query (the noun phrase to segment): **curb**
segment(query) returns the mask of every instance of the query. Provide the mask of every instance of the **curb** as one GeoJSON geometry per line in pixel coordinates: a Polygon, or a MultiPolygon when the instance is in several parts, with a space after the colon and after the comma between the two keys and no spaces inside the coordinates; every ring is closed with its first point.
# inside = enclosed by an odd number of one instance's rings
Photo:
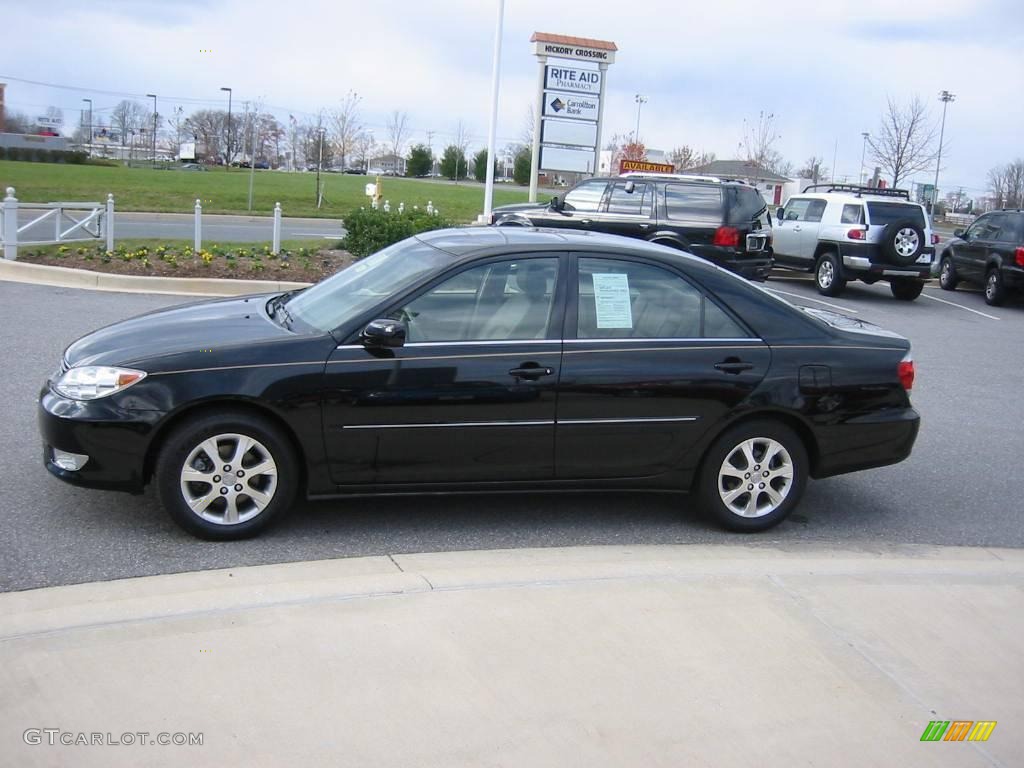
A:
{"type": "Polygon", "coordinates": [[[111,274],[71,268],[24,263],[0,258],[0,280],[58,287],[120,292],[200,296],[236,296],[263,293],[271,293],[308,287],[312,283],[284,281],[158,277],[111,274]]]}

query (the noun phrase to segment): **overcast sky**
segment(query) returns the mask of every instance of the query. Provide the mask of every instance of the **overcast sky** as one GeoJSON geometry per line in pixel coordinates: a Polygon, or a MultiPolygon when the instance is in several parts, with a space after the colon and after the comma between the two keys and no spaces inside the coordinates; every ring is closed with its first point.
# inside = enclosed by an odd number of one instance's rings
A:
{"type": "MultiPolygon", "coordinates": [[[[958,95],[948,112],[942,188],[983,192],[988,168],[1024,154],[1024,14],[1020,0],[757,0],[644,0],[638,3],[604,0],[506,0],[498,137],[500,144],[518,139],[535,88],[536,66],[528,41],[532,32],[541,31],[613,40],[621,49],[608,75],[605,138],[634,129],[636,92],[646,95],[639,132],[649,147],[667,149],[685,143],[728,160],[736,156],[744,117],[754,120],[761,109],[777,115],[780,151],[798,168],[810,155],[822,156],[829,167],[838,140],[837,174],[858,178],[863,130],[875,131],[888,96],[903,101],[920,94],[939,116],[938,92],[944,88],[958,95]]],[[[82,97],[92,97],[98,114],[106,114],[123,95],[159,94],[162,115],[176,102],[190,108],[227,105],[219,86],[232,86],[235,101],[260,100],[285,121],[290,112],[301,120],[335,104],[350,88],[361,94],[363,118],[382,141],[389,111],[407,110],[417,142],[433,129],[435,147],[449,140],[461,118],[478,146],[486,142],[495,0],[387,0],[383,2],[293,0],[48,0],[43,4],[0,0],[4,24],[0,79],[8,81],[7,108],[41,115],[49,104],[63,107],[67,123],[77,122],[82,97]],[[20,82],[14,78],[73,87],[60,89],[20,82]]]]}

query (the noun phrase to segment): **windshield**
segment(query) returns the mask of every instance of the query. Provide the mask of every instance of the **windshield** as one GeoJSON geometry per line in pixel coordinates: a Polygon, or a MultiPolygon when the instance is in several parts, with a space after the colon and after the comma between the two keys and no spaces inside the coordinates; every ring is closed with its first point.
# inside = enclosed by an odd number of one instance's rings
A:
{"type": "Polygon", "coordinates": [[[442,267],[451,262],[453,256],[415,238],[409,238],[386,248],[346,268],[324,281],[289,298],[286,303],[289,314],[305,323],[322,331],[331,331],[413,284],[421,277],[442,267]]]}

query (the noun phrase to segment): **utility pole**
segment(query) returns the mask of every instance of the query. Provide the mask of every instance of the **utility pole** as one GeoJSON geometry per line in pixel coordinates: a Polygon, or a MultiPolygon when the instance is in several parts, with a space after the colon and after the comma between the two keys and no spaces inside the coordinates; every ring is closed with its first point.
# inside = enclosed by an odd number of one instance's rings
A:
{"type": "Polygon", "coordinates": [[[227,156],[225,162],[225,167],[228,171],[231,161],[231,119],[232,113],[231,109],[232,101],[232,89],[229,87],[221,87],[220,90],[228,92],[229,98],[227,124],[227,133],[226,142],[227,156]]]}
{"type": "Polygon", "coordinates": [[[488,132],[487,161],[483,218],[483,223],[490,223],[493,205],[496,132],[500,76],[500,67],[504,6],[504,0],[498,0],[494,45],[492,72],[491,112],[488,132]]]}
{"type": "Polygon", "coordinates": [[[865,185],[865,165],[866,145],[870,135],[868,132],[862,132],[862,155],[860,171],[860,184],[865,185]]]}
{"type": "Polygon", "coordinates": [[[93,136],[92,128],[93,110],[92,100],[87,98],[83,98],[82,101],[89,104],[88,111],[87,145],[87,151],[91,156],[91,147],[93,136]]]}
{"type": "Polygon", "coordinates": [[[935,212],[938,193],[938,189],[939,175],[941,164],[942,149],[944,140],[944,128],[948,103],[955,100],[956,95],[946,90],[942,90],[939,95],[939,100],[943,102],[943,109],[940,133],[940,142],[938,151],[936,168],[931,207],[931,222],[934,227],[935,221],[935,212]]]}
{"type": "Polygon", "coordinates": [[[254,174],[255,169],[256,155],[255,143],[256,135],[256,118],[257,114],[254,110],[252,121],[252,125],[250,135],[250,173],[248,203],[248,211],[252,212],[253,200],[254,174]]]}
{"type": "Polygon", "coordinates": [[[322,164],[324,129],[322,126],[318,126],[317,130],[319,135],[319,146],[317,170],[316,184],[317,192],[316,198],[317,208],[320,209],[322,197],[321,193],[320,176],[322,164]]]}
{"type": "Polygon", "coordinates": [[[153,99],[153,117],[152,142],[152,167],[156,167],[156,150],[157,128],[158,113],[157,112],[157,96],[154,94],[147,94],[146,96],[153,99]]]}
{"type": "Polygon", "coordinates": [[[641,108],[643,104],[647,103],[648,99],[640,94],[638,92],[635,96],[635,100],[637,107],[636,127],[633,139],[634,143],[639,143],[639,132],[641,108]]]}

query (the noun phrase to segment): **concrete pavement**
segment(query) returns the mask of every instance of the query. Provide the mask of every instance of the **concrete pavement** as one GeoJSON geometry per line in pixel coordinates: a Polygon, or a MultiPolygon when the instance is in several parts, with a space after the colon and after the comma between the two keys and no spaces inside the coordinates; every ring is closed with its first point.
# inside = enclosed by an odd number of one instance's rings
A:
{"type": "Polygon", "coordinates": [[[396,555],[200,572],[0,594],[0,765],[71,765],[592,766],[1010,766],[1024,754],[1024,668],[1018,642],[1024,630],[1024,550],[919,547],[849,550],[747,547],[606,547],[396,555]],[[997,720],[986,743],[919,741],[930,720],[997,720]],[[149,745],[159,733],[202,733],[202,745],[149,745]],[[72,742],[82,733],[121,745],[61,745],[61,732],[72,742]],[[41,729],[58,729],[53,746],[41,729]]]}

